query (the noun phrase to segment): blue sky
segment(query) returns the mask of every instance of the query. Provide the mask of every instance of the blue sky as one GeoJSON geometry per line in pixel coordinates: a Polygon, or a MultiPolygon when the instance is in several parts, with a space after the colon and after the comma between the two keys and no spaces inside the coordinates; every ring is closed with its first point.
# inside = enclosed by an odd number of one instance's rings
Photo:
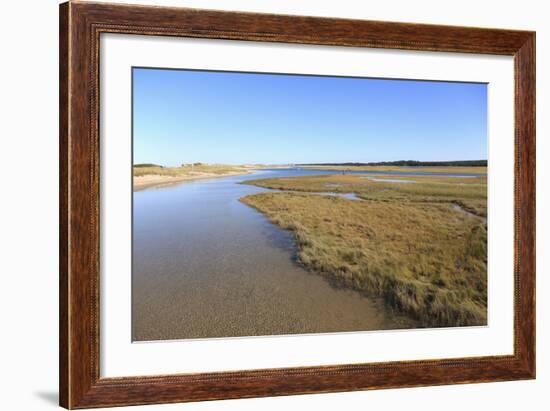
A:
{"type": "Polygon", "coordinates": [[[154,163],[170,166],[191,162],[245,164],[261,163],[269,164],[332,162],[360,162],[404,160],[434,161],[487,159],[487,84],[287,75],[133,68],[133,129],[134,163],[154,163]]]}

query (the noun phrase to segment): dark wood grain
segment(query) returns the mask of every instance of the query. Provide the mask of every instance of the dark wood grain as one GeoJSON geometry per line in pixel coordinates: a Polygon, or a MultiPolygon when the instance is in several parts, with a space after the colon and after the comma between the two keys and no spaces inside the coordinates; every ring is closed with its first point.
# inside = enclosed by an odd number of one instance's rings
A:
{"type": "Polygon", "coordinates": [[[81,408],[266,396],[496,381],[535,378],[535,36],[534,32],[321,18],[210,11],[191,9],[83,3],[73,2],[60,5],[60,404],[67,408],[81,408]],[[515,198],[515,290],[514,355],[506,356],[293,368],[150,377],[100,378],[99,367],[99,107],[99,58],[100,34],[108,32],[134,34],[264,41],[341,46],[368,47],[444,52],[482,53],[514,56],[516,81],[515,122],[516,143],[515,198]]]}
{"type": "Polygon", "coordinates": [[[535,156],[535,38],[534,33],[515,54],[516,97],[515,106],[516,157],[515,189],[516,187],[515,207],[516,212],[515,219],[516,232],[515,245],[516,296],[515,304],[516,316],[515,320],[516,354],[526,366],[532,368],[533,376],[535,372],[535,240],[536,199],[535,188],[536,169],[535,156]]]}
{"type": "Polygon", "coordinates": [[[69,68],[68,63],[68,3],[60,5],[59,28],[59,57],[60,61],[59,70],[59,158],[59,302],[60,306],[59,319],[59,398],[60,404],[65,405],[69,404],[68,392],[69,378],[69,352],[68,341],[69,337],[68,318],[69,297],[68,276],[68,229],[69,225],[68,218],[68,164],[69,160],[68,151],[68,134],[69,130],[68,117],[69,100],[68,93],[68,86],[69,82],[68,75],[69,68]]]}

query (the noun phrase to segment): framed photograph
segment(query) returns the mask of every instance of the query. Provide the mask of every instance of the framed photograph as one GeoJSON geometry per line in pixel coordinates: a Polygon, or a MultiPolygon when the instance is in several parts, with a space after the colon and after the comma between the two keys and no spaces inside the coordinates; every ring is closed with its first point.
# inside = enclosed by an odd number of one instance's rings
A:
{"type": "Polygon", "coordinates": [[[527,379],[535,378],[535,32],[198,10],[194,9],[70,2],[60,5],[60,404],[69,409],[527,379]]]}

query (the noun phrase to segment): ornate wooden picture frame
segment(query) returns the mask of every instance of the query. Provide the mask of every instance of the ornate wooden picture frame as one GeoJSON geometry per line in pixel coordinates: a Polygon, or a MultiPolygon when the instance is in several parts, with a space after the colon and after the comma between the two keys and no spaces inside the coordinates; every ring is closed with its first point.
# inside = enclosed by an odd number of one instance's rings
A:
{"type": "Polygon", "coordinates": [[[315,393],[528,379],[535,378],[535,32],[291,16],[199,10],[193,9],[69,2],[60,5],[60,384],[60,405],[69,409],[315,393]],[[258,41],[445,52],[476,53],[513,56],[515,76],[515,238],[514,351],[513,355],[449,359],[272,369],[118,378],[100,378],[99,299],[100,190],[99,185],[99,63],[101,33],[122,33],[126,34],[258,41]]]}

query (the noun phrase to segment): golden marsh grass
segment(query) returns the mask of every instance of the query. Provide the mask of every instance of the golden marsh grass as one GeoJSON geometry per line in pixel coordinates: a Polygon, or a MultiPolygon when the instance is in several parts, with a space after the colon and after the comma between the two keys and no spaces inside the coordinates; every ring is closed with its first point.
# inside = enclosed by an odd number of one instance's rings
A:
{"type": "MultiPolygon", "coordinates": [[[[337,279],[345,284],[374,296],[382,296],[389,305],[418,319],[423,326],[449,326],[482,325],[487,322],[487,241],[486,210],[486,178],[457,179],[449,177],[408,177],[416,183],[401,183],[373,181],[360,175],[325,175],[300,177],[254,180],[247,183],[286,191],[278,193],[262,193],[243,197],[241,201],[257,209],[282,228],[292,231],[296,239],[299,261],[312,270],[337,279]],[[359,198],[372,201],[361,201],[315,194],[313,192],[355,193],[359,198]]],[[[391,179],[405,179],[400,176],[386,176],[391,179]]]]}
{"type": "Polygon", "coordinates": [[[454,177],[426,176],[365,175],[357,174],[331,174],[327,175],[251,180],[246,183],[266,188],[281,190],[309,192],[321,192],[354,193],[360,198],[366,200],[407,202],[447,203],[454,203],[475,214],[486,217],[487,177],[470,177],[466,178],[454,177]],[[384,179],[391,180],[408,181],[405,182],[379,181],[384,179]]]}

